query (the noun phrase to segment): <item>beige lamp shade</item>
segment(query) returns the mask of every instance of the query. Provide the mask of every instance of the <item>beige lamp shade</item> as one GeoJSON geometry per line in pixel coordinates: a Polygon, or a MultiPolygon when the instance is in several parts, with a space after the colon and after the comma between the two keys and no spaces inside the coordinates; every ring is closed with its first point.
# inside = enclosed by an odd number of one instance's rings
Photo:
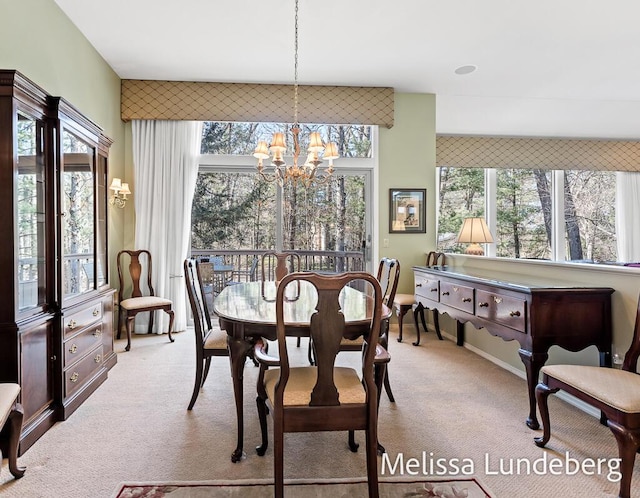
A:
{"type": "Polygon", "coordinates": [[[268,146],[266,141],[259,141],[254,152],[254,157],[258,158],[259,159],[268,159],[269,157],[269,153],[268,146]]]}
{"type": "Polygon", "coordinates": [[[339,158],[339,154],[338,152],[337,145],[333,142],[329,142],[326,147],[323,155],[324,159],[329,160],[331,160],[339,158]]]}
{"type": "Polygon", "coordinates": [[[321,136],[319,132],[311,132],[309,138],[309,144],[308,151],[313,152],[321,152],[324,148],[324,144],[323,144],[321,136]]]}
{"type": "Polygon", "coordinates": [[[113,178],[112,182],[110,186],[110,189],[116,191],[116,192],[121,190],[122,186],[122,183],[120,178],[113,178]]]}
{"type": "Polygon", "coordinates": [[[466,218],[464,221],[457,238],[457,243],[468,243],[470,244],[465,251],[466,254],[480,255],[484,255],[484,250],[479,244],[494,242],[493,238],[484,218],[466,218]]]}
{"type": "Polygon", "coordinates": [[[286,149],[285,139],[283,133],[277,132],[279,133],[274,133],[270,147],[273,152],[284,152],[286,149]]]}

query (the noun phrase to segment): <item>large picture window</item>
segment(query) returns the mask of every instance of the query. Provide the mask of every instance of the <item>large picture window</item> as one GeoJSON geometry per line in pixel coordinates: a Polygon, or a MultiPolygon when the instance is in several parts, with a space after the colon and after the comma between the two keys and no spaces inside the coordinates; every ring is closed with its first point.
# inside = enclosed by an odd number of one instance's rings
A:
{"type": "Polygon", "coordinates": [[[374,127],[357,125],[301,125],[301,144],[306,144],[308,133],[318,130],[325,138],[337,142],[341,158],[336,161],[334,176],[325,184],[314,184],[309,187],[288,183],[282,186],[262,180],[256,172],[256,160],[252,155],[258,140],[267,138],[275,131],[289,132],[291,125],[274,123],[229,123],[209,122],[204,124],[200,169],[192,208],[192,252],[204,251],[247,250],[356,251],[362,253],[371,239],[371,217],[374,127]]]}

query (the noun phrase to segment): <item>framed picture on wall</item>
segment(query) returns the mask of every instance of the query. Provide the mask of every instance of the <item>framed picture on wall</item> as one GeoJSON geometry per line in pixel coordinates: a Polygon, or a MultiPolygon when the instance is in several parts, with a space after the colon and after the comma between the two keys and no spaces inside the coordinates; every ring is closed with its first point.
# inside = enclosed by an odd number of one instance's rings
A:
{"type": "Polygon", "coordinates": [[[426,233],[426,189],[400,189],[392,188],[389,192],[389,233],[426,233]]]}

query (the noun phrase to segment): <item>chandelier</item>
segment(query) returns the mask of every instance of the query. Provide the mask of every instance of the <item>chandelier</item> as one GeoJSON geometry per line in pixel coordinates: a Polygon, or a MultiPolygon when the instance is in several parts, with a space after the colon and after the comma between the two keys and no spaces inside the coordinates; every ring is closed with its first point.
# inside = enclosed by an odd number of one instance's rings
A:
{"type": "Polygon", "coordinates": [[[281,186],[288,182],[295,184],[300,183],[307,187],[313,183],[324,184],[328,182],[334,171],[333,160],[339,158],[338,150],[335,143],[330,142],[325,145],[319,132],[310,133],[307,157],[305,163],[299,166],[300,146],[299,138],[300,126],[298,122],[298,104],[299,100],[298,89],[298,0],[295,0],[295,34],[294,79],[294,120],[291,130],[293,137],[293,161],[291,165],[285,164],[284,153],[286,151],[285,134],[280,132],[274,133],[270,145],[265,141],[261,140],[257,144],[254,155],[258,160],[257,171],[262,178],[269,182],[276,182],[281,186]],[[274,173],[270,174],[264,171],[263,160],[270,158],[273,154],[271,164],[274,168],[274,173]],[[323,159],[328,161],[328,166],[322,170],[318,169],[323,159]]]}

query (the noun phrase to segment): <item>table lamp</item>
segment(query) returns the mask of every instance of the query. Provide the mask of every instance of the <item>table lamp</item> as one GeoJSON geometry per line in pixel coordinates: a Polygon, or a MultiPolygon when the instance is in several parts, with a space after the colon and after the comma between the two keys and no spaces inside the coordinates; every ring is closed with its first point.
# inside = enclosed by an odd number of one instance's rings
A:
{"type": "Polygon", "coordinates": [[[479,244],[494,242],[493,238],[485,221],[484,218],[475,217],[477,218],[466,218],[464,221],[456,241],[459,243],[467,243],[471,244],[465,249],[465,254],[484,256],[484,248],[479,244]]]}

